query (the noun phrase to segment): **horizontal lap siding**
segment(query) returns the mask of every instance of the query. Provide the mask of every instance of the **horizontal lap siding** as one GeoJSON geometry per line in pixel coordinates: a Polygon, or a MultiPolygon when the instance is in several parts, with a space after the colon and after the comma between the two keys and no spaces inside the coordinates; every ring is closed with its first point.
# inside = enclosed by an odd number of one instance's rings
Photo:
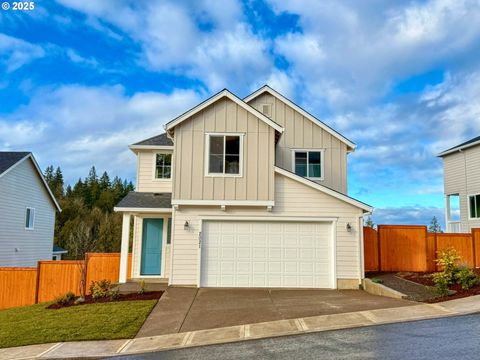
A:
{"type": "Polygon", "coordinates": [[[272,120],[284,127],[285,131],[281,136],[276,147],[276,165],[290,171],[292,170],[292,149],[325,149],[324,158],[324,180],[318,182],[343,193],[347,193],[347,148],[345,144],[315,124],[310,120],[277,98],[267,93],[263,93],[249,102],[249,104],[261,112],[263,104],[271,104],[272,110],[272,120]]]}
{"type": "MultiPolygon", "coordinates": [[[[137,180],[136,191],[143,192],[172,192],[172,180],[154,180],[154,174],[155,158],[157,151],[146,150],[144,151],[139,151],[137,156],[138,166],[138,173],[137,180]]],[[[172,153],[174,150],[162,150],[157,152],[168,153],[172,153]]]]}
{"type": "Polygon", "coordinates": [[[27,159],[0,178],[0,266],[36,266],[38,260],[51,260],[52,256],[54,224],[55,220],[55,207],[31,160],[27,159]],[[25,216],[27,207],[35,208],[35,215],[34,230],[25,230],[25,216]]]}
{"type": "Polygon", "coordinates": [[[358,279],[360,266],[359,262],[357,225],[361,210],[351,205],[280,175],[276,173],[275,178],[276,193],[275,198],[275,205],[272,212],[268,212],[265,207],[227,207],[227,211],[221,211],[219,207],[203,207],[181,206],[175,211],[173,255],[173,275],[170,282],[175,285],[197,285],[198,258],[200,222],[202,215],[231,216],[293,216],[338,217],[337,228],[337,244],[336,248],[337,256],[337,278],[358,279]],[[352,232],[346,232],[346,223],[350,223],[353,228],[352,232]],[[184,225],[188,220],[190,227],[188,231],[184,231],[184,225]]]}
{"type": "Polygon", "coordinates": [[[274,129],[229,99],[221,99],[175,127],[175,154],[173,199],[186,200],[273,200],[274,188],[274,129]],[[217,177],[205,176],[206,133],[244,133],[242,177],[217,177]]]}

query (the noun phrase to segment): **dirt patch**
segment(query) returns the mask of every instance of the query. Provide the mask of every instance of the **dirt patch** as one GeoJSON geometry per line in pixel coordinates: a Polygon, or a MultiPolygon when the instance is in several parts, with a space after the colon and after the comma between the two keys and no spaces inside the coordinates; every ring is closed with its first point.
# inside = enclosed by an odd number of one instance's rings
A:
{"type": "MultiPolygon", "coordinates": [[[[449,286],[449,290],[455,293],[448,296],[438,296],[432,299],[426,299],[425,302],[434,303],[443,301],[456,299],[476,295],[480,295],[480,284],[466,290],[462,289],[460,285],[456,284],[449,286]]],[[[422,285],[425,287],[434,287],[435,285],[432,278],[433,273],[398,273],[398,275],[405,279],[422,285]]],[[[473,271],[480,277],[480,269],[474,269],[473,271]]]]}
{"type": "Polygon", "coordinates": [[[155,291],[153,292],[146,292],[142,294],[138,293],[122,294],[117,295],[115,298],[107,297],[94,300],[91,295],[87,295],[84,302],[76,304],[75,303],[76,298],[65,304],[59,304],[55,303],[50,305],[45,308],[48,309],[58,309],[66,307],[77,306],[92,304],[112,302],[126,301],[149,300],[159,299],[162,295],[164,291],[155,291]]]}

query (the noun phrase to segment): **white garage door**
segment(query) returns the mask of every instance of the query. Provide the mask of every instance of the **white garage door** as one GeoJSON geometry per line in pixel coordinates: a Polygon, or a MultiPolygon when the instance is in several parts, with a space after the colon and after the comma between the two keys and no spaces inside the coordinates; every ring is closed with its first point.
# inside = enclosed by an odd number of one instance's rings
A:
{"type": "Polygon", "coordinates": [[[332,269],[332,223],[285,222],[205,221],[203,227],[201,254],[201,286],[208,287],[277,287],[334,288],[332,269]]]}

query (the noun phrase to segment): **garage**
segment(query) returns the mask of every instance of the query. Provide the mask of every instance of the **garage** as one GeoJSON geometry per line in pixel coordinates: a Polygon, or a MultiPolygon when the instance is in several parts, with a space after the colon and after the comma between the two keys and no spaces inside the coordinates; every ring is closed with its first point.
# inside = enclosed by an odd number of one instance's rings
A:
{"type": "Polygon", "coordinates": [[[331,222],[261,221],[222,221],[204,221],[202,225],[200,287],[259,287],[292,288],[335,288],[333,226],[331,222]]]}

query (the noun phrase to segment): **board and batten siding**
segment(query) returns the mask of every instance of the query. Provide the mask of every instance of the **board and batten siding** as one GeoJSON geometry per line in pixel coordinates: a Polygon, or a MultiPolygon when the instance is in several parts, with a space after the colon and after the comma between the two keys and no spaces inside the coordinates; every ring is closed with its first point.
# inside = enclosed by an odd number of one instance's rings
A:
{"type": "Polygon", "coordinates": [[[477,146],[465,149],[461,152],[456,152],[443,157],[444,169],[444,191],[446,195],[459,194],[461,230],[463,232],[470,232],[472,228],[480,228],[480,219],[469,219],[468,195],[480,194],[480,146],[477,146]]]}
{"type": "Polygon", "coordinates": [[[271,119],[285,128],[284,132],[280,138],[276,148],[276,166],[292,171],[292,150],[297,149],[324,149],[324,180],[314,180],[317,182],[328,187],[345,194],[347,193],[347,145],[318,126],[288,105],[279,99],[268,93],[263,93],[250,101],[249,104],[262,112],[262,104],[271,104],[271,119]]]}
{"type": "Polygon", "coordinates": [[[275,130],[271,127],[229,99],[223,98],[176,126],[174,130],[174,139],[173,194],[173,199],[184,200],[232,200],[271,201],[274,197],[274,164],[275,130]],[[244,134],[242,176],[236,177],[208,176],[205,172],[206,151],[205,151],[207,133],[239,133],[244,134]]]}
{"type": "Polygon", "coordinates": [[[156,153],[173,153],[173,150],[141,150],[137,152],[138,170],[137,176],[136,191],[141,192],[172,192],[172,179],[154,179],[156,153]]]}
{"type": "Polygon", "coordinates": [[[279,174],[275,174],[275,205],[270,213],[265,208],[251,207],[228,207],[225,212],[216,207],[182,206],[174,211],[172,259],[172,269],[170,281],[174,285],[198,285],[199,240],[200,222],[202,216],[221,216],[228,220],[228,216],[258,216],[267,217],[282,216],[315,217],[338,217],[336,232],[336,265],[337,279],[360,280],[360,260],[358,234],[358,228],[359,218],[362,214],[362,210],[356,207],[317,190],[311,188],[279,174]],[[353,228],[351,232],[346,231],[346,223],[350,223],[353,228]],[[189,229],[185,230],[184,225],[187,220],[189,224],[189,229]]]}
{"type": "Polygon", "coordinates": [[[35,167],[30,159],[26,159],[0,178],[0,267],[28,267],[37,266],[37,260],[52,260],[55,214],[56,208],[42,181],[39,176],[35,167]],[[34,230],[25,229],[26,207],[35,208],[34,230]]]}

